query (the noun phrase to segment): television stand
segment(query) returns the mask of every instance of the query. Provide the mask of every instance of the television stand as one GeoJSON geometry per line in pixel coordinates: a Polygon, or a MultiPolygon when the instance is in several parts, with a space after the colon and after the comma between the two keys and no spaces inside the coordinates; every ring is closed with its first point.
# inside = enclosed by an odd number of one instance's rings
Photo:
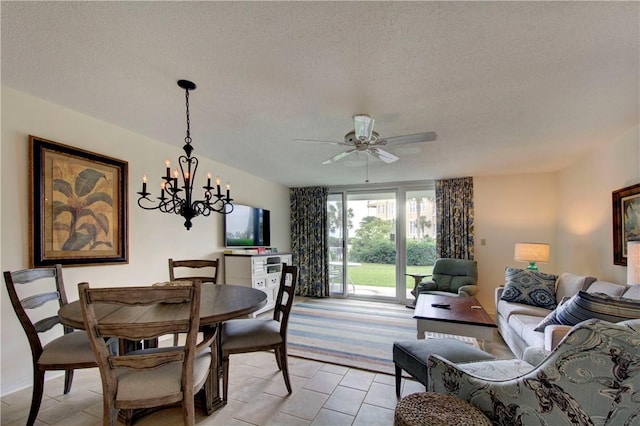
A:
{"type": "Polygon", "coordinates": [[[254,317],[259,314],[274,308],[278,290],[283,262],[291,266],[292,258],[291,253],[238,254],[236,253],[224,253],[225,267],[225,284],[238,285],[259,289],[267,294],[267,304],[261,309],[252,314],[254,317]]]}

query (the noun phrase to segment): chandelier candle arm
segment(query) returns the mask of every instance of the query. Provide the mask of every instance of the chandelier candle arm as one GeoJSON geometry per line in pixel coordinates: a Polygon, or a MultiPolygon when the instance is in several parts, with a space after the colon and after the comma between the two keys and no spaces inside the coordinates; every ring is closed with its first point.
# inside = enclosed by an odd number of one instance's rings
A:
{"type": "Polygon", "coordinates": [[[184,226],[188,231],[192,226],[192,218],[199,216],[208,216],[213,212],[224,214],[230,213],[234,208],[230,192],[230,185],[227,181],[226,197],[221,195],[219,176],[216,177],[216,184],[217,194],[212,194],[211,173],[207,173],[207,185],[202,187],[205,191],[203,200],[193,200],[193,184],[196,178],[196,174],[199,161],[196,157],[192,157],[193,148],[191,144],[192,140],[190,134],[189,95],[189,91],[195,90],[196,84],[186,80],[178,80],[178,86],[185,90],[186,116],[187,125],[184,149],[185,155],[181,155],[178,159],[182,184],[182,189],[178,185],[178,168],[174,168],[173,178],[171,174],[171,167],[169,159],[165,161],[166,169],[166,176],[162,177],[161,194],[156,205],[149,197],[151,193],[147,192],[147,179],[145,174],[143,178],[142,189],[139,193],[138,205],[145,210],[158,210],[163,213],[171,213],[179,215],[185,219],[184,226]],[[184,199],[179,195],[184,189],[184,199]],[[168,196],[165,195],[165,189],[168,196]]]}

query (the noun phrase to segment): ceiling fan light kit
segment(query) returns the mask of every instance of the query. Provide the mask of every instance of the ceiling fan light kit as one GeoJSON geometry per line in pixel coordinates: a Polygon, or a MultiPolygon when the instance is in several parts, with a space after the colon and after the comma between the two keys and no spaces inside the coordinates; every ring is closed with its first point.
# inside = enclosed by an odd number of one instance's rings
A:
{"type": "Polygon", "coordinates": [[[354,131],[355,135],[359,141],[371,141],[374,123],[376,121],[366,114],[358,114],[353,116],[355,130],[354,131]]]}

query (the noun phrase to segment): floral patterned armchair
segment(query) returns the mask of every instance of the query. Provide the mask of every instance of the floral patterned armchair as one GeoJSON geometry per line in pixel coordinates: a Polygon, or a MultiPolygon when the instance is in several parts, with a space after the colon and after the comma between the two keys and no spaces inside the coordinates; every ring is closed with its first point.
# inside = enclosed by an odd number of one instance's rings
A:
{"type": "Polygon", "coordinates": [[[429,391],[450,394],[479,408],[497,425],[640,425],[640,320],[631,320],[615,324],[593,319],[577,324],[553,351],[537,366],[525,373],[515,369],[513,377],[508,379],[489,379],[470,374],[442,357],[433,355],[428,358],[429,391]]]}

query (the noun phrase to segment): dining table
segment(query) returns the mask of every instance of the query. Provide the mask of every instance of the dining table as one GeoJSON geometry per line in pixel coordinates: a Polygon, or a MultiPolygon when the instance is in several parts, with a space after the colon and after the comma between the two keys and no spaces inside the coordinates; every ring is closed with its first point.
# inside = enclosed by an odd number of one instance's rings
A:
{"type": "MultiPolygon", "coordinates": [[[[245,316],[262,308],[267,303],[267,295],[263,291],[246,286],[203,283],[202,286],[200,312],[200,327],[201,331],[215,330],[217,325],[225,321],[245,316]]],[[[205,386],[210,386],[205,393],[205,413],[210,414],[224,405],[220,395],[220,384],[219,377],[220,363],[218,346],[219,338],[213,340],[216,347],[212,347],[212,366],[210,379],[205,386]]],[[[61,324],[78,329],[85,329],[80,302],[76,300],[65,305],[59,309],[58,314],[61,324]]],[[[176,312],[169,303],[162,306],[149,306],[145,312],[140,311],[146,307],[138,307],[136,318],[144,318],[145,323],[155,318],[162,320],[175,318],[176,312]]],[[[131,322],[131,316],[126,314],[128,307],[117,305],[98,304],[94,307],[97,319],[109,316],[110,320],[117,322],[120,313],[124,321],[131,322]]]]}

